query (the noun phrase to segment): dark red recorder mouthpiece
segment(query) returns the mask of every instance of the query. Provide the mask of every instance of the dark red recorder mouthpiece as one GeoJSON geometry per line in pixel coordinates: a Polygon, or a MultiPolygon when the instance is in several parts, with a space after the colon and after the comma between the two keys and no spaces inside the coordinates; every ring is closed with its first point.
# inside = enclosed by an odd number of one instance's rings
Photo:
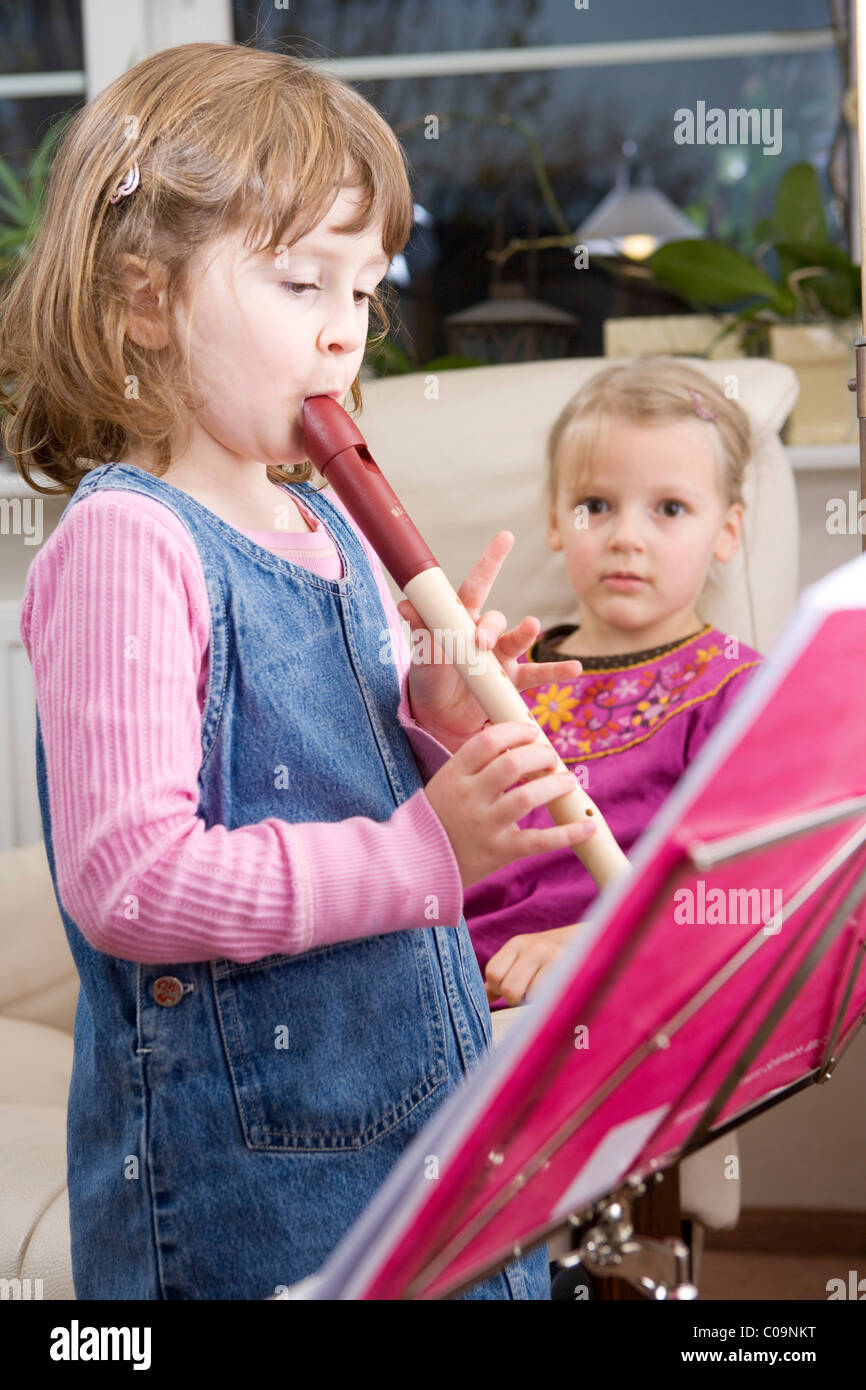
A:
{"type": "Polygon", "coordinates": [[[332,487],[367,538],[402,592],[412,578],[423,570],[438,567],[438,563],[370,454],[366,442],[354,422],[337,401],[328,396],[312,396],[305,399],[303,407],[304,443],[308,458],[332,487]]]}

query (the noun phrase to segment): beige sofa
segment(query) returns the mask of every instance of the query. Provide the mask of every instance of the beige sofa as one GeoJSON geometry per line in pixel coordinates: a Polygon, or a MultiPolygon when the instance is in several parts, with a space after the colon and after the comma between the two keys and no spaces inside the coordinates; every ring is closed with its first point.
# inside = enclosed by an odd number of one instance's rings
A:
{"type": "MultiPolygon", "coordinates": [[[[0,1138],[0,1278],[42,1281],[41,1292],[45,1299],[74,1298],[71,1270],[66,1169],[66,1106],[72,1063],[72,1034],[79,981],[55,899],[44,844],[40,843],[0,854],[0,1138]]],[[[31,1293],[40,1287],[31,1281],[31,1293]]]]}
{"type": "MultiPolygon", "coordinates": [[[[574,599],[559,556],[546,551],[546,519],[540,502],[545,432],[564,402],[606,359],[578,359],[444,372],[437,378],[413,374],[365,383],[365,413],[360,421],[372,452],[457,588],[486,544],[500,528],[512,531],[517,540],[498,578],[487,606],[502,609],[512,624],[531,612],[545,625],[576,619],[574,599]]],[[[74,1298],[70,1267],[66,1175],[65,1110],[70,1075],[77,978],[55,901],[42,843],[0,854],[0,1278],[41,1280],[43,1298],[74,1298]]],[[[721,382],[733,381],[758,430],[758,445],[746,478],[747,521],[743,553],[730,565],[710,574],[703,609],[708,620],[765,652],[781,628],[796,598],[798,525],[794,479],[777,434],[797,398],[795,373],[781,364],[755,359],[695,364],[721,382]]],[[[739,1211],[738,1184],[722,1181],[720,1153],[736,1152],[736,1136],[731,1134],[681,1165],[681,1203],[685,1214],[700,1226],[733,1227],[739,1211]]]]}

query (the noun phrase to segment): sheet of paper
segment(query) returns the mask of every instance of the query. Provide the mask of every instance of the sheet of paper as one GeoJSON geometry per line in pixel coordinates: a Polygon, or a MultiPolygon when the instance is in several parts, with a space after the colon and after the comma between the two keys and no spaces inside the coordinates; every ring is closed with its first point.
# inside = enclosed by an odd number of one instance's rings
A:
{"type": "Polygon", "coordinates": [[[587,1205],[610,1191],[612,1173],[626,1176],[629,1166],[643,1148],[649,1136],[668,1112],[669,1106],[661,1106],[616,1126],[608,1132],[593,1152],[589,1160],[564,1193],[551,1213],[551,1219],[562,1217],[587,1205]]]}

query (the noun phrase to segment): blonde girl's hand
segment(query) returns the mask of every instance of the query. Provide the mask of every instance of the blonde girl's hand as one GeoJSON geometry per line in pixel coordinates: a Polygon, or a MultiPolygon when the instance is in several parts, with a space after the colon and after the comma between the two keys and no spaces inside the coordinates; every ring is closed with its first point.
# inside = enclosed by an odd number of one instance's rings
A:
{"type": "MultiPolygon", "coordinates": [[[[493,583],[515,539],[512,533],[500,530],[486,548],[457,593],[468,614],[476,623],[478,647],[491,649],[519,692],[555,682],[564,683],[577,679],[583,668],[578,659],[538,663],[518,661],[534,642],[541,628],[537,618],[529,616],[508,631],[506,617],[497,610],[482,611],[493,583]]],[[[423,633],[434,660],[411,661],[409,673],[409,697],[413,719],[452,752],[483,725],[486,714],[455,665],[445,659],[440,646],[409,600],[403,599],[396,609],[409,624],[412,633],[423,633]]]]}
{"type": "Polygon", "coordinates": [[[585,924],[580,922],[565,927],[515,936],[505,943],[487,963],[485,975],[485,987],[489,1004],[503,997],[509,1005],[516,1005],[537,989],[539,980],[560,955],[564,947],[585,924]]]}

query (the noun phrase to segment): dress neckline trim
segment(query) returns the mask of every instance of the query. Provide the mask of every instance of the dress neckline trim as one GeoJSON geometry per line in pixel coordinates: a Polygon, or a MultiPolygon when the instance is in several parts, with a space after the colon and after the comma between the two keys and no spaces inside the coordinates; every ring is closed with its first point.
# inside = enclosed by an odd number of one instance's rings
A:
{"type": "MultiPolygon", "coordinates": [[[[706,623],[701,629],[687,637],[650,649],[618,655],[571,656],[582,663],[582,675],[595,671],[620,671],[643,665],[684,648],[714,630],[712,623],[706,623]]],[[[579,624],[559,624],[540,634],[526,654],[527,660],[532,663],[549,660],[569,660],[569,653],[551,650],[561,637],[573,634],[579,629],[579,624]]]]}

